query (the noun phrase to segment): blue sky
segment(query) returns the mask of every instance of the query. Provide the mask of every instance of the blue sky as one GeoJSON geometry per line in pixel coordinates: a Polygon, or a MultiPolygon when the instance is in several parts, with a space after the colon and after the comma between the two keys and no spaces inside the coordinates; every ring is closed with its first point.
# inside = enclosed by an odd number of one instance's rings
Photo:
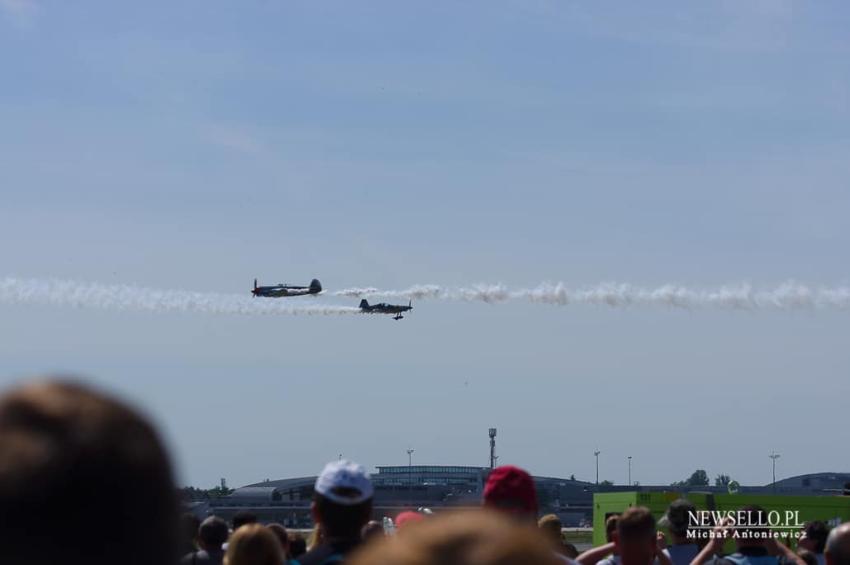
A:
{"type": "MultiPolygon", "coordinates": [[[[233,293],[248,291],[251,280],[303,282],[318,276],[327,288],[492,282],[521,286],[561,280],[577,286],[609,281],[711,285],[745,281],[768,286],[792,279],[814,284],[846,284],[850,190],[850,8],[843,2],[806,3],[789,0],[682,2],[384,2],[150,2],[142,4],[0,0],[0,243],[1,276],[52,277],[233,293]]],[[[174,452],[183,482],[208,486],[225,476],[232,485],[315,472],[341,452],[368,465],[405,463],[408,446],[419,464],[486,464],[486,428],[498,426],[501,461],[524,465],[535,473],[593,478],[593,449],[600,449],[601,478],[626,481],[626,456],[633,455],[633,479],[656,484],[682,479],[698,467],[760,485],[770,480],[770,449],[781,452],[778,475],[849,468],[832,435],[843,427],[850,355],[846,343],[847,312],[698,312],[422,302],[404,322],[373,318],[239,318],[186,314],[119,313],[30,306],[0,306],[0,384],[57,369],[80,374],[129,398],[156,417],[174,452]]]]}

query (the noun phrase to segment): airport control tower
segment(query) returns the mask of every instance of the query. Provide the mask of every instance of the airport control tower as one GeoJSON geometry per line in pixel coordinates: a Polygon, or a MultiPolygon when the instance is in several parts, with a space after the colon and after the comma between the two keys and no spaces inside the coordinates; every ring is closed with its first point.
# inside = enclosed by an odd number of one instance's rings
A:
{"type": "Polygon", "coordinates": [[[495,445],[496,447],[495,436],[496,438],[497,428],[489,428],[490,448],[490,457],[489,466],[491,470],[495,468],[496,464],[495,445]]]}

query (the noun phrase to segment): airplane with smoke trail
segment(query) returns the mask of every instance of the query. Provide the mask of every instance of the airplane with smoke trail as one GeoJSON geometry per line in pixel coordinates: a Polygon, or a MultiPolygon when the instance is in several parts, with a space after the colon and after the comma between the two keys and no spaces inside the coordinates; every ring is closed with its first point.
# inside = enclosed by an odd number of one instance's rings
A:
{"type": "Polygon", "coordinates": [[[374,314],[395,314],[393,317],[394,320],[399,320],[404,318],[402,313],[413,309],[412,304],[412,298],[407,306],[381,303],[370,305],[366,299],[360,301],[360,309],[363,313],[374,314]]]}
{"type": "Polygon", "coordinates": [[[258,282],[255,277],[252,293],[254,297],[285,297],[309,295],[322,293],[322,285],[318,279],[313,279],[309,286],[298,286],[288,285],[281,283],[277,285],[265,286],[258,286],[258,282]]]}

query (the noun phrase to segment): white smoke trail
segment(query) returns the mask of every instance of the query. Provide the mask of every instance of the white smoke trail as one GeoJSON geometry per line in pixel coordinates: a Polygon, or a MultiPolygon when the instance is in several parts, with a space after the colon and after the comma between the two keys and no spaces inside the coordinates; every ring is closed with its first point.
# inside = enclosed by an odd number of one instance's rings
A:
{"type": "Polygon", "coordinates": [[[500,284],[492,285],[481,284],[468,287],[444,287],[437,285],[418,285],[402,290],[382,290],[375,288],[351,288],[331,293],[336,296],[355,297],[372,297],[377,296],[401,299],[424,299],[478,301],[493,304],[514,300],[525,300],[535,303],[558,305],[599,305],[617,308],[632,306],[645,306],[689,309],[710,308],[737,310],[783,309],[850,309],[850,287],[813,287],[791,282],[787,282],[773,288],[755,289],[749,284],[730,285],[711,289],[695,288],[668,284],[652,288],[648,288],[619,283],[605,283],[594,286],[573,289],[560,282],[542,284],[536,287],[512,290],[500,284]]]}
{"type": "MultiPolygon", "coordinates": [[[[482,284],[465,287],[445,287],[437,285],[418,285],[402,290],[383,290],[375,288],[353,288],[330,292],[332,296],[354,298],[382,296],[393,299],[474,301],[495,304],[519,300],[551,305],[596,305],[620,308],[635,306],[692,309],[763,310],[850,309],[850,286],[815,287],[789,282],[768,289],[756,289],[747,284],[704,289],[669,284],[651,288],[619,283],[605,283],[590,287],[572,288],[560,283],[543,283],[535,288],[511,289],[499,284],[492,285],[482,284]]],[[[237,315],[336,315],[361,313],[358,307],[304,303],[297,299],[267,299],[231,294],[155,289],[129,285],[104,284],[52,279],[23,279],[9,277],[0,279],[0,304],[38,304],[98,308],[103,309],[166,312],[192,312],[237,315]]]]}
{"type": "Polygon", "coordinates": [[[36,304],[81,307],[115,310],[129,310],[159,312],[191,312],[233,315],[335,315],[361,313],[359,308],[333,305],[303,304],[293,304],[289,299],[266,299],[230,294],[176,290],[164,290],[134,286],[93,283],[50,279],[23,279],[9,277],[0,279],[0,304],[36,304]]]}

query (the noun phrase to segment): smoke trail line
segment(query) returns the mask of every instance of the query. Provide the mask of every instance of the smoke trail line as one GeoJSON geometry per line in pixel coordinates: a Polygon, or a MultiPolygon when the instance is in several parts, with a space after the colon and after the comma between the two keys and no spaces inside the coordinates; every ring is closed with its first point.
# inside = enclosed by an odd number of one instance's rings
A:
{"type": "Polygon", "coordinates": [[[739,310],[781,309],[850,309],[850,287],[814,287],[791,282],[787,282],[772,288],[756,289],[748,284],[729,285],[711,289],[697,288],[668,284],[652,288],[648,288],[620,283],[605,283],[590,287],[572,288],[560,283],[543,283],[537,287],[512,290],[500,284],[490,285],[481,284],[468,287],[444,287],[437,285],[418,285],[402,290],[382,290],[375,288],[351,288],[331,293],[337,296],[366,298],[377,296],[392,298],[419,300],[423,299],[477,301],[494,304],[515,300],[524,300],[535,303],[555,305],[597,305],[619,308],[633,306],[647,306],[689,309],[712,308],[739,310]]]}
{"type": "Polygon", "coordinates": [[[360,313],[359,308],[333,305],[304,304],[294,305],[287,300],[264,299],[231,294],[155,289],[136,286],[78,282],[79,281],[45,279],[23,279],[9,277],[0,279],[0,304],[36,304],[93,308],[111,310],[129,310],[159,312],[191,312],[233,315],[336,315],[360,313]]]}

